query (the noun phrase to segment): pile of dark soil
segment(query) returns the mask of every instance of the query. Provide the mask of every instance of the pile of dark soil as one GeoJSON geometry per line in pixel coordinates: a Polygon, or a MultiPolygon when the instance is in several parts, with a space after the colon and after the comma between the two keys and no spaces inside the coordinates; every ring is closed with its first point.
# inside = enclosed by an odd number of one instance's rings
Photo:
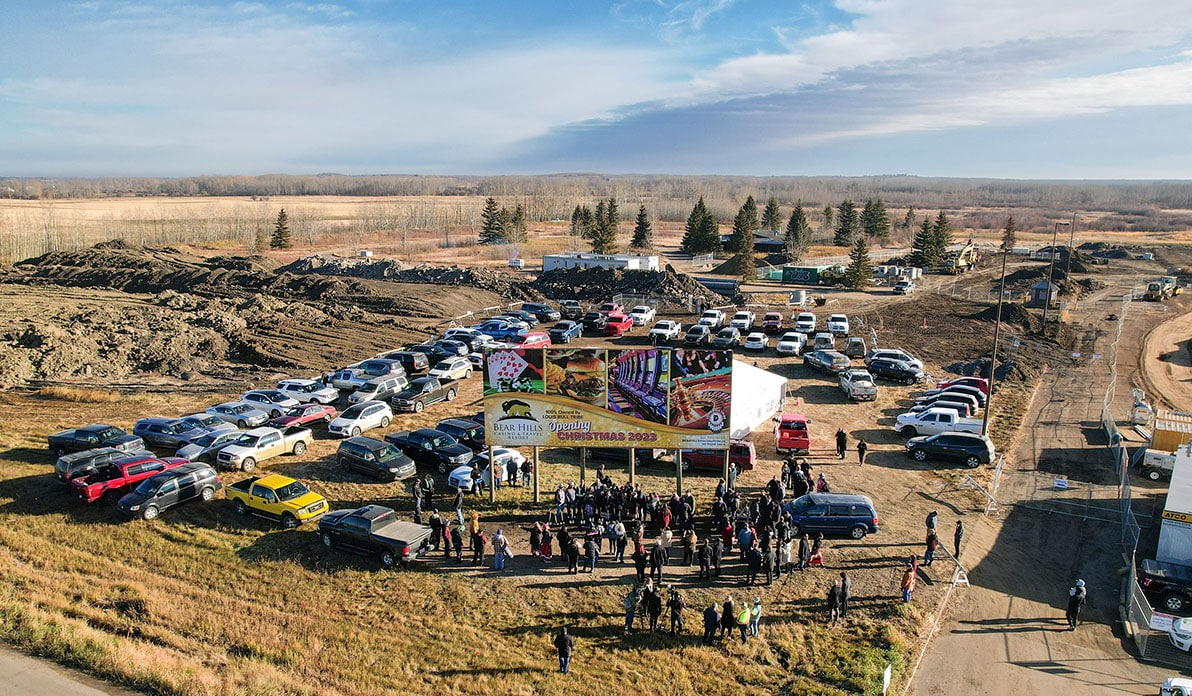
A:
{"type": "Polygon", "coordinates": [[[581,270],[563,269],[544,272],[529,284],[532,289],[551,299],[573,299],[589,302],[621,293],[655,295],[666,299],[683,300],[695,296],[703,296],[706,302],[717,304],[727,303],[731,300],[712,292],[690,276],[669,270],[661,271],[646,271],[597,268],[590,268],[581,270]]]}
{"type": "MultiPolygon", "coordinates": [[[[1004,325],[1013,325],[1021,327],[1030,333],[1037,332],[1041,326],[1041,317],[1017,303],[1003,303],[1001,318],[1004,325]]],[[[980,311],[970,315],[967,318],[994,323],[997,319],[997,306],[993,305],[985,308],[980,311]]]]}
{"type": "Polygon", "coordinates": [[[515,282],[507,274],[480,267],[436,266],[425,264],[409,267],[394,259],[347,259],[339,257],[316,255],[302,258],[277,270],[281,272],[374,279],[408,283],[470,287],[495,293],[512,300],[529,301],[544,301],[544,297],[523,283],[515,282]]]}
{"type": "MultiPolygon", "coordinates": [[[[1031,383],[1039,377],[1041,373],[1039,366],[1023,362],[1002,350],[1000,350],[995,383],[1016,382],[1031,383]]],[[[945,371],[951,374],[966,376],[980,376],[989,378],[990,361],[987,356],[973,360],[953,363],[944,367],[945,371]]]]}

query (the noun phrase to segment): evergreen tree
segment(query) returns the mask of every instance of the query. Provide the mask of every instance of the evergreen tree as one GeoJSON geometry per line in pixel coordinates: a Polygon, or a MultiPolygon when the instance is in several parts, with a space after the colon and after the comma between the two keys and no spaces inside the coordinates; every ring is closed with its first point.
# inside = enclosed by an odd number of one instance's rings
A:
{"type": "Polygon", "coordinates": [[[479,235],[479,244],[498,244],[505,242],[505,228],[506,220],[494,197],[487,197],[481,214],[482,225],[479,235]]]}
{"type": "Polygon", "coordinates": [[[681,244],[683,250],[693,254],[714,253],[720,250],[719,231],[715,219],[707,208],[702,196],[693,208],[689,216],[685,228],[685,232],[681,244]]]}
{"type": "Polygon", "coordinates": [[[821,234],[826,234],[833,228],[834,216],[834,208],[829,204],[824,207],[822,213],[823,219],[821,229],[821,234]]]}
{"type": "Polygon", "coordinates": [[[597,209],[596,223],[590,239],[592,251],[598,254],[608,254],[615,253],[617,249],[617,230],[615,226],[610,224],[607,215],[607,209],[602,200],[597,209]]]}
{"type": "Polygon", "coordinates": [[[643,250],[653,250],[654,246],[652,227],[647,215],[646,207],[641,204],[636,219],[633,235],[630,246],[631,248],[643,250]]]}
{"type": "Polygon", "coordinates": [[[725,250],[731,253],[742,253],[753,246],[754,241],[747,208],[743,205],[734,218],[732,232],[725,246],[725,250]]]}
{"type": "Polygon", "coordinates": [[[605,210],[606,214],[606,223],[613,231],[614,236],[617,233],[619,220],[617,203],[615,197],[610,196],[607,201],[605,210]]]}
{"type": "Polygon", "coordinates": [[[869,253],[865,235],[859,235],[854,243],[850,255],[850,263],[845,272],[844,286],[856,289],[864,289],[872,285],[872,269],[869,258],[869,253]]]}
{"type": "Polygon", "coordinates": [[[785,232],[785,252],[789,262],[798,262],[806,252],[810,244],[811,229],[800,200],[796,205],[787,224],[785,232]]]}
{"type": "Polygon", "coordinates": [[[594,226],[592,230],[592,235],[590,239],[593,240],[598,236],[607,236],[607,227],[606,204],[603,199],[599,201],[595,210],[594,221],[594,226]]]}
{"type": "MultiPolygon", "coordinates": [[[[522,204],[518,203],[515,207],[514,211],[508,217],[508,223],[506,227],[506,241],[510,243],[521,243],[526,241],[526,227],[525,210],[522,204]]],[[[504,208],[501,211],[506,212],[504,208]]]]}
{"type": "Polygon", "coordinates": [[[570,223],[570,232],[572,236],[581,238],[584,236],[582,228],[582,211],[581,206],[577,204],[571,216],[570,223]]]}
{"type": "Polygon", "coordinates": [[[752,248],[748,251],[744,251],[740,253],[735,257],[736,263],[740,278],[742,283],[754,283],[757,279],[756,259],[752,248]]]}
{"type": "Polygon", "coordinates": [[[751,234],[759,230],[761,226],[759,220],[758,209],[754,197],[750,194],[741,208],[745,215],[745,221],[751,234]]]}
{"type": "Polygon", "coordinates": [[[257,254],[264,252],[269,245],[270,239],[266,228],[262,223],[258,222],[255,231],[254,236],[250,242],[250,253],[257,254]]]}
{"type": "Polygon", "coordinates": [[[851,200],[845,199],[839,206],[833,243],[837,246],[848,246],[852,245],[858,229],[858,217],[856,209],[851,200]]]}
{"type": "Polygon", "coordinates": [[[930,219],[925,217],[912,242],[912,251],[908,259],[910,265],[928,269],[936,265],[939,260],[934,243],[934,230],[930,219]]]}
{"type": "Polygon", "coordinates": [[[580,223],[581,235],[582,238],[590,240],[595,232],[595,219],[592,211],[588,206],[584,205],[581,209],[580,223]]]}
{"type": "Polygon", "coordinates": [[[775,197],[771,196],[768,201],[763,213],[761,223],[762,228],[772,233],[777,232],[782,224],[780,209],[775,197]]]}
{"type": "Polygon", "coordinates": [[[276,249],[288,249],[293,247],[292,233],[288,224],[288,217],[283,207],[279,212],[275,222],[274,228],[270,242],[270,247],[276,249]]]}
{"type": "Polygon", "coordinates": [[[1009,216],[1003,231],[1003,237],[1001,247],[1002,252],[1008,252],[1012,250],[1016,243],[1016,229],[1013,217],[1009,216]]]}
{"type": "Polygon", "coordinates": [[[884,242],[890,238],[890,224],[889,217],[884,205],[880,199],[868,199],[861,215],[861,227],[867,237],[877,239],[884,242]]]}
{"type": "Polygon", "coordinates": [[[947,252],[947,248],[953,243],[952,231],[950,223],[942,209],[938,214],[932,229],[933,231],[933,244],[935,251],[936,260],[942,260],[947,252]]]}
{"type": "Polygon", "coordinates": [[[914,208],[912,206],[908,208],[903,220],[902,227],[905,231],[909,232],[916,228],[916,217],[914,208]]]}
{"type": "Polygon", "coordinates": [[[705,209],[703,218],[700,224],[700,240],[706,253],[717,253],[721,251],[723,247],[720,236],[719,225],[713,214],[708,210],[705,209]]]}

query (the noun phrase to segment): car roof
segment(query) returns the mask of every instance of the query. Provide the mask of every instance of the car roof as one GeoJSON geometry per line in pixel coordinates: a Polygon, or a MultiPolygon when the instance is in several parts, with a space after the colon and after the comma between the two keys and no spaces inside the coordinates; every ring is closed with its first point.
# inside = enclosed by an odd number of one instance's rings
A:
{"type": "Polygon", "coordinates": [[[819,504],[825,503],[829,504],[836,503],[853,503],[862,502],[871,507],[873,506],[872,500],[868,497],[860,494],[840,493],[809,493],[804,496],[811,499],[814,503],[819,504]]]}
{"type": "Polygon", "coordinates": [[[445,424],[450,426],[468,429],[482,427],[484,425],[475,421],[462,418],[448,418],[439,422],[436,428],[445,424]]]}
{"type": "Polygon", "coordinates": [[[342,441],[345,443],[349,443],[358,445],[372,449],[379,449],[379,448],[392,446],[390,443],[367,436],[355,436],[342,441]]]}
{"type": "Polygon", "coordinates": [[[137,421],[137,425],[146,424],[171,424],[182,421],[178,418],[162,417],[146,417],[137,421]]]}

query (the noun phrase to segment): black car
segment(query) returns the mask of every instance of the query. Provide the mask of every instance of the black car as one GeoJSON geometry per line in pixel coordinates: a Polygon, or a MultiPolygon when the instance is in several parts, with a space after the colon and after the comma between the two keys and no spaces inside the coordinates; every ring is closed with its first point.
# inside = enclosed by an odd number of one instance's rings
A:
{"type": "Polygon", "coordinates": [[[928,436],[911,437],[906,443],[907,455],[917,461],[940,460],[960,461],[970,468],[990,463],[995,452],[993,444],[988,437],[969,433],[946,432],[928,436]]]}
{"type": "Polygon", "coordinates": [[[198,462],[190,462],[155,475],[143,481],[131,492],[121,497],[117,504],[117,510],[131,517],[139,516],[147,520],[156,518],[161,511],[190,500],[199,499],[205,502],[211,500],[216,492],[222,485],[216,472],[210,465],[198,462]]]}
{"type": "Polygon", "coordinates": [[[583,317],[581,322],[585,332],[594,332],[598,333],[603,331],[607,324],[609,318],[606,314],[599,312],[588,312],[583,317]]]}
{"type": "Polygon", "coordinates": [[[425,353],[408,350],[406,351],[398,351],[391,354],[392,358],[398,360],[401,364],[407,376],[412,376],[424,374],[429,370],[431,363],[428,357],[425,353]]]}
{"type": "Polygon", "coordinates": [[[726,349],[737,347],[740,342],[740,331],[734,327],[723,327],[717,334],[712,343],[713,347],[717,348],[726,349]]]}
{"type": "Polygon", "coordinates": [[[530,313],[538,320],[543,323],[558,321],[561,317],[561,313],[548,305],[540,303],[524,303],[520,306],[522,311],[530,313]]]}
{"type": "Polygon", "coordinates": [[[371,477],[388,481],[402,480],[417,475],[414,461],[390,443],[364,436],[355,436],[340,442],[337,452],[337,462],[341,468],[359,472],[371,477]]]}
{"type": "Polygon", "coordinates": [[[456,351],[450,350],[443,346],[434,344],[420,344],[409,347],[408,351],[424,354],[427,358],[428,364],[432,366],[449,357],[454,357],[458,355],[456,351]]]}
{"type": "Polygon", "coordinates": [[[472,420],[459,418],[451,418],[440,421],[435,427],[436,430],[449,434],[458,442],[470,448],[476,453],[486,448],[485,439],[485,427],[482,421],[478,423],[472,420]]]}
{"type": "Polygon", "coordinates": [[[1192,567],[1159,561],[1152,559],[1143,559],[1138,568],[1138,582],[1147,594],[1157,599],[1154,609],[1173,614],[1186,615],[1192,607],[1192,567]]]}
{"type": "Polygon", "coordinates": [[[942,395],[950,395],[961,394],[970,396],[976,399],[980,406],[984,407],[987,401],[987,395],[980,388],[961,385],[953,385],[940,390],[927,390],[922,394],[915,398],[916,403],[921,403],[928,400],[940,397],[942,395]]]}
{"type": "Polygon", "coordinates": [[[690,327],[684,335],[683,342],[684,346],[697,346],[710,344],[712,340],[711,330],[708,326],[698,324],[690,327]]]}
{"type": "Polygon", "coordinates": [[[910,385],[922,382],[925,378],[923,370],[903,361],[888,359],[875,359],[866,364],[873,377],[910,385]]]}
{"type": "Polygon", "coordinates": [[[434,342],[434,345],[451,352],[458,356],[465,356],[474,350],[470,343],[464,341],[453,339],[441,339],[434,342]]]}
{"type": "Polygon", "coordinates": [[[521,321],[527,324],[530,329],[534,328],[540,324],[540,321],[536,314],[524,310],[511,310],[503,312],[502,316],[507,317],[516,321],[521,321]]]}
{"type": "Polygon", "coordinates": [[[60,482],[66,484],[76,477],[89,475],[118,459],[132,455],[140,455],[153,456],[152,453],[144,450],[131,452],[110,447],[101,447],[79,452],[65,454],[58,458],[55,464],[55,478],[60,482]]]}
{"type": "Polygon", "coordinates": [[[412,431],[400,431],[386,434],[383,439],[413,458],[416,463],[436,469],[440,473],[445,474],[457,467],[469,463],[474,457],[473,451],[468,447],[459,443],[449,434],[434,429],[424,428],[412,431]]]}
{"type": "Polygon", "coordinates": [[[871,500],[864,495],[827,493],[809,493],[786,504],[785,511],[791,514],[793,533],[796,537],[805,533],[822,533],[826,536],[847,536],[858,540],[869,534],[879,531],[878,516],[871,500]]]}
{"type": "Polygon", "coordinates": [[[55,457],[60,457],[64,454],[102,447],[111,447],[129,452],[141,450],[145,447],[143,440],[138,436],[127,433],[118,427],[106,424],[92,424],[78,428],[62,431],[48,436],[48,448],[55,457]]]}

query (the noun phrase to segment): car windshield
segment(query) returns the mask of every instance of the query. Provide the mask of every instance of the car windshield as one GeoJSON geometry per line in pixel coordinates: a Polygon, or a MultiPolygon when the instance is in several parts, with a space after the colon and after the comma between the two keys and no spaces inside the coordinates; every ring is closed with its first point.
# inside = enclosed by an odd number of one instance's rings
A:
{"type": "Polygon", "coordinates": [[[446,435],[434,438],[431,442],[432,446],[437,449],[440,448],[445,448],[457,444],[454,439],[446,435]]]}
{"type": "Polygon", "coordinates": [[[341,417],[345,419],[355,419],[360,417],[366,404],[357,404],[359,405],[352,406],[342,412],[341,417]]]}
{"type": "Polygon", "coordinates": [[[246,433],[241,433],[235,440],[233,444],[240,446],[255,446],[259,438],[260,437],[246,433]]]}
{"type": "Polygon", "coordinates": [[[136,493],[142,496],[151,496],[155,494],[162,481],[157,479],[157,477],[152,477],[140,483],[135,489],[135,493],[136,493]]]}
{"type": "Polygon", "coordinates": [[[308,488],[301,482],[295,481],[275,490],[280,502],[285,502],[299,498],[310,492],[308,488]]]}
{"type": "Polygon", "coordinates": [[[244,404],[234,405],[235,406],[230,407],[230,411],[234,414],[241,415],[249,412],[254,409],[244,404]]]}
{"type": "Polygon", "coordinates": [[[302,407],[293,407],[285,410],[285,415],[291,417],[299,417],[303,415],[305,409],[302,407]]]}
{"type": "Polygon", "coordinates": [[[119,429],[113,426],[110,426],[102,430],[96,432],[95,434],[101,441],[111,439],[119,436],[123,433],[119,429]]]}
{"type": "Polygon", "coordinates": [[[401,457],[401,452],[395,447],[391,445],[388,445],[374,452],[379,462],[386,463],[392,461],[401,457]]]}
{"type": "Polygon", "coordinates": [[[210,433],[197,438],[194,442],[194,444],[204,447],[208,447],[212,445],[217,441],[215,440],[223,434],[221,433],[210,433]]]}

